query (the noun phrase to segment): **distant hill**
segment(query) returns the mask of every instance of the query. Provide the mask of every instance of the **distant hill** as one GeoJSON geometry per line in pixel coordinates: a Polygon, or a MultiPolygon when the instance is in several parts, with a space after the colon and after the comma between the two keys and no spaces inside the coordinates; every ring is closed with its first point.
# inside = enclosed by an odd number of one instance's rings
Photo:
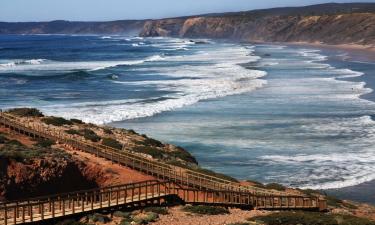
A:
{"type": "Polygon", "coordinates": [[[371,44],[375,44],[375,3],[354,3],[342,4],[331,3],[302,7],[292,7],[257,10],[233,13],[211,14],[196,16],[164,19],[160,20],[147,21],[141,33],[142,36],[168,36],[198,38],[217,38],[232,39],[244,41],[290,42],[320,42],[328,44],[359,44],[363,45],[371,44]]]}
{"type": "Polygon", "coordinates": [[[210,14],[154,20],[127,20],[103,22],[75,22],[63,21],[41,22],[26,22],[14,23],[0,22],[0,34],[125,34],[147,36],[166,36],[196,38],[219,38],[246,41],[291,42],[320,42],[328,44],[348,44],[375,45],[375,3],[348,3],[342,4],[332,3],[299,7],[289,7],[225,13],[210,14]]]}
{"type": "Polygon", "coordinates": [[[12,23],[4,22],[0,22],[0,34],[129,34],[133,34],[137,35],[144,25],[144,21],[130,20],[125,20],[105,22],[74,22],[59,20],[55,21],[47,22],[18,22],[12,23]]]}

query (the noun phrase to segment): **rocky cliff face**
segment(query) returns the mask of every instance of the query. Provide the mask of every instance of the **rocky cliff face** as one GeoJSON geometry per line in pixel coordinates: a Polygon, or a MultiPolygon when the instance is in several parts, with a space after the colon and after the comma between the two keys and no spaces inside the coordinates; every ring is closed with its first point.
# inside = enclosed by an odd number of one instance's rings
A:
{"type": "Polygon", "coordinates": [[[94,188],[98,186],[95,180],[97,174],[84,174],[88,171],[84,163],[65,158],[55,159],[34,159],[27,163],[19,162],[4,158],[0,158],[0,200],[12,200],[58,193],[62,193],[79,190],[94,188]]]}
{"type": "Polygon", "coordinates": [[[375,44],[375,4],[328,4],[322,5],[297,8],[286,8],[244,12],[240,13],[219,14],[182,18],[169,19],[149,21],[145,23],[144,27],[141,33],[142,36],[168,36],[194,38],[221,38],[248,41],[277,42],[320,42],[328,44],[375,44]]]}
{"type": "Polygon", "coordinates": [[[322,42],[328,44],[345,44],[349,43],[362,44],[375,44],[375,13],[357,13],[353,14],[328,15],[312,16],[268,16],[260,18],[253,18],[245,16],[213,17],[196,17],[184,19],[173,19],[154,21],[149,21],[145,25],[141,35],[146,36],[169,36],[193,38],[222,38],[249,41],[284,42],[322,42]]]}

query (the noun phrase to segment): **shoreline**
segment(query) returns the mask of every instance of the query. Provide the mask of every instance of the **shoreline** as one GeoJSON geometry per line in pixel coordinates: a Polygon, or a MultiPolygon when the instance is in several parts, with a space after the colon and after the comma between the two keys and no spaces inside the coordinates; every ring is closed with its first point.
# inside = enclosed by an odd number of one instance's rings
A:
{"type": "Polygon", "coordinates": [[[348,54],[349,59],[351,59],[368,62],[375,62],[375,46],[373,45],[367,45],[349,44],[345,44],[333,45],[320,43],[302,42],[288,42],[284,43],[279,43],[291,46],[305,46],[317,48],[322,49],[335,50],[339,50],[347,52],[348,54]]]}
{"type": "MultiPolygon", "coordinates": [[[[346,58],[341,60],[343,61],[362,62],[367,63],[371,63],[375,62],[375,46],[369,46],[353,44],[330,45],[326,44],[319,43],[299,42],[294,42],[290,43],[281,43],[287,45],[300,47],[305,46],[317,48],[321,50],[330,50],[343,51],[347,53],[346,58]]],[[[333,195],[339,198],[346,199],[358,202],[364,203],[375,204],[375,189],[373,189],[375,184],[375,180],[371,180],[366,182],[351,186],[329,189],[321,189],[330,195],[333,195]]],[[[369,100],[369,99],[365,97],[367,95],[363,95],[358,98],[369,100]]],[[[367,81],[365,85],[368,85],[367,81]]],[[[364,74],[365,76],[369,74],[364,74]]]]}
{"type": "Polygon", "coordinates": [[[298,42],[271,42],[253,41],[249,41],[249,43],[258,44],[265,44],[284,45],[288,46],[305,47],[312,47],[320,49],[337,50],[345,51],[350,54],[347,56],[353,59],[361,61],[364,60],[364,62],[375,62],[375,45],[370,45],[348,44],[336,44],[338,45],[319,43],[321,42],[302,42],[304,41],[298,42]]]}

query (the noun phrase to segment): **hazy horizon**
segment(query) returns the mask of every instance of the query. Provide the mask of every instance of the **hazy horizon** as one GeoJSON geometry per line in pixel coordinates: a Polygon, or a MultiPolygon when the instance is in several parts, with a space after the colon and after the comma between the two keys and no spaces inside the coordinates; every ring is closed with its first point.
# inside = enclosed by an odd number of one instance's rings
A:
{"type": "MultiPolygon", "coordinates": [[[[280,7],[294,7],[333,2],[325,0],[309,0],[305,1],[289,0],[281,2],[274,0],[258,0],[249,2],[248,0],[235,0],[235,4],[229,0],[215,0],[195,1],[183,0],[179,1],[163,0],[154,1],[146,0],[138,0],[137,2],[125,0],[109,0],[105,2],[93,2],[89,0],[80,0],[79,2],[72,0],[60,1],[58,2],[46,0],[35,0],[31,2],[23,0],[2,0],[0,3],[0,21],[5,22],[35,22],[59,20],[76,21],[98,21],[131,20],[154,19],[213,13],[244,11],[280,7]]],[[[375,3],[375,0],[368,1],[354,0],[333,1],[336,3],[355,3],[364,2],[375,3]]]]}

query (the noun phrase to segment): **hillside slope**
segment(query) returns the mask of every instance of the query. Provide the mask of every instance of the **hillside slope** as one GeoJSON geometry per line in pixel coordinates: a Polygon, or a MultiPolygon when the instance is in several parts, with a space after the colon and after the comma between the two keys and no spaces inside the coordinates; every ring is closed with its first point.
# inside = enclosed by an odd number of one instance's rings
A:
{"type": "Polygon", "coordinates": [[[280,8],[265,10],[258,10],[246,12],[207,15],[181,18],[177,18],[149,21],[146,22],[141,33],[142,36],[166,36],[196,38],[216,38],[231,39],[245,41],[290,42],[319,42],[329,44],[352,44],[371,45],[375,44],[375,4],[367,3],[369,4],[328,4],[311,6],[299,8],[280,8]]]}
{"type": "Polygon", "coordinates": [[[59,21],[43,22],[19,22],[15,23],[11,22],[0,22],[0,34],[118,34],[137,35],[144,25],[144,21],[130,20],[115,21],[105,22],[74,22],[58,20],[59,21]]]}
{"type": "Polygon", "coordinates": [[[375,45],[375,3],[347,3],[343,4],[329,3],[302,7],[290,7],[256,10],[240,12],[210,14],[194,16],[153,20],[126,20],[102,22],[78,22],[62,21],[40,22],[26,22],[14,23],[0,22],[0,34],[117,34],[149,36],[167,36],[193,38],[219,38],[246,41],[289,42],[319,42],[327,44],[350,44],[375,45]]]}

